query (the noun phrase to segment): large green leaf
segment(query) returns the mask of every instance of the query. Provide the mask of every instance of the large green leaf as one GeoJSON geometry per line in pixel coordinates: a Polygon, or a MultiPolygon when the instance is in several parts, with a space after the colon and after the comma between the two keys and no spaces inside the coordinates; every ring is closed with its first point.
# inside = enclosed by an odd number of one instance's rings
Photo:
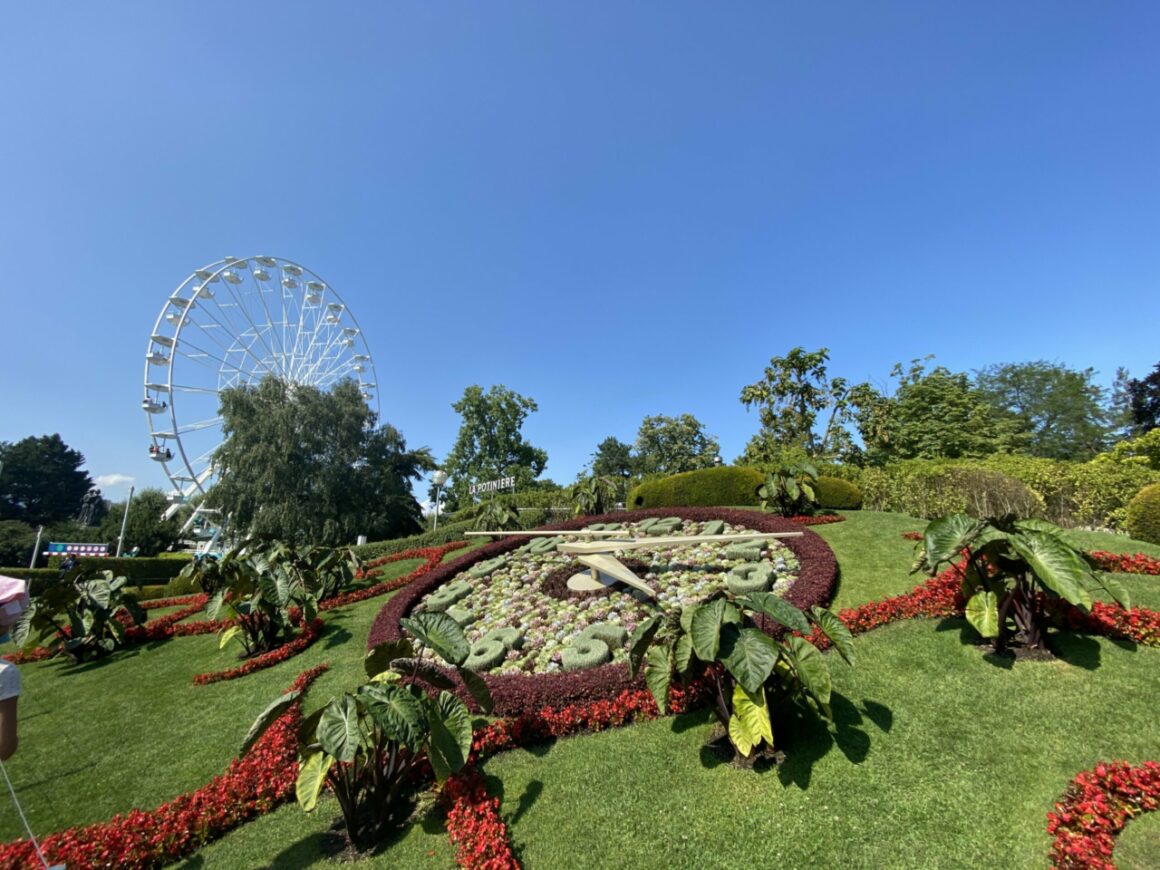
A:
{"type": "Polygon", "coordinates": [[[1072,604],[1086,609],[1091,607],[1091,598],[1084,587],[1095,578],[1090,569],[1075,550],[1054,535],[1042,532],[1029,531],[1019,535],[1011,535],[1008,539],[1009,546],[1026,561],[1031,570],[1040,583],[1072,604]]]}
{"type": "Polygon", "coordinates": [[[815,606],[811,610],[811,615],[822,632],[831,642],[841,656],[850,666],[854,666],[854,652],[853,637],[849,629],[843,621],[827,609],[815,606]]]}
{"type": "Polygon", "coordinates": [[[299,772],[295,786],[296,799],[304,811],[310,812],[315,809],[319,797],[325,785],[327,774],[336,759],[328,753],[320,749],[306,749],[301,755],[299,772]]]}
{"type": "Polygon", "coordinates": [[[831,679],[827,663],[818,649],[801,637],[791,636],[786,640],[792,654],[791,659],[794,669],[806,692],[811,695],[822,705],[829,705],[831,690],[831,679]]]}
{"type": "Polygon", "coordinates": [[[687,634],[681,634],[674,645],[673,652],[673,665],[676,672],[684,677],[688,673],[693,657],[692,638],[687,634]]]}
{"type": "Polygon", "coordinates": [[[225,598],[226,590],[220,589],[208,598],[205,609],[208,620],[216,620],[220,617],[221,611],[225,603],[225,598]]]}
{"type": "Polygon", "coordinates": [[[726,623],[740,623],[740,614],[735,606],[722,598],[717,598],[700,605],[693,613],[690,629],[694,651],[702,661],[711,662],[717,659],[719,651],[721,626],[726,623]]]}
{"type": "Polygon", "coordinates": [[[223,649],[231,640],[243,633],[241,626],[235,624],[224,629],[219,636],[219,649],[223,649]]]}
{"type": "Polygon", "coordinates": [[[413,646],[407,638],[399,638],[395,640],[382,642],[368,651],[364,659],[364,669],[369,679],[389,669],[391,662],[400,658],[411,658],[414,654],[413,646]]]}
{"type": "Polygon", "coordinates": [[[646,653],[663,622],[661,616],[652,616],[641,622],[633,632],[629,640],[629,655],[630,675],[635,678],[644,659],[646,653]]]}
{"type": "Polygon", "coordinates": [[[668,651],[666,647],[660,645],[656,645],[649,648],[644,665],[644,673],[645,681],[661,713],[665,714],[668,710],[668,694],[671,681],[672,670],[668,651]]]}
{"type": "Polygon", "coordinates": [[[779,654],[778,646],[768,635],[756,628],[738,629],[737,625],[727,624],[721,630],[720,656],[726,667],[747,693],[756,695],[770,674],[779,654]]]}
{"type": "Polygon", "coordinates": [[[994,592],[988,591],[978,591],[967,601],[965,609],[965,616],[969,623],[985,638],[997,637],[999,631],[998,598],[994,592]]]}
{"type": "Polygon", "coordinates": [[[494,703],[488,685],[480,675],[471,669],[459,667],[457,672],[471,695],[478,704],[483,714],[488,715],[492,712],[494,703]]]}
{"type": "Polygon", "coordinates": [[[956,514],[931,521],[924,531],[923,539],[925,566],[930,573],[935,573],[941,565],[958,560],[962,550],[973,544],[975,539],[985,526],[985,522],[964,514],[956,514]]]}
{"type": "Polygon", "coordinates": [[[317,727],[317,736],[322,748],[341,762],[350,762],[354,760],[360,741],[358,704],[353,696],[345,694],[339,698],[331,700],[324,710],[317,727]]]}
{"type": "Polygon", "coordinates": [[[244,756],[271,725],[293,705],[301,694],[299,690],[294,690],[279,697],[269,704],[258,716],[245,736],[239,751],[239,756],[244,756]]]}
{"type": "Polygon", "coordinates": [[[428,699],[430,738],[427,746],[429,759],[437,779],[442,782],[462,768],[466,762],[471,748],[472,738],[472,729],[470,713],[465,705],[451,693],[444,691],[435,699],[428,699]]]}
{"type": "Polygon", "coordinates": [[[1092,571],[1093,585],[1104,590],[1121,606],[1126,609],[1131,609],[1131,599],[1128,591],[1119,581],[1109,573],[1092,571]]]}
{"type": "Polygon", "coordinates": [[[420,748],[426,736],[429,726],[426,712],[420,698],[408,688],[386,683],[371,684],[359,687],[359,695],[367,707],[368,713],[388,738],[404,745],[413,750],[420,748]]]}
{"type": "Polygon", "coordinates": [[[405,658],[395,660],[395,669],[400,673],[408,677],[413,676],[438,689],[451,690],[455,689],[455,681],[441,668],[429,661],[417,658],[405,658]]]}
{"type": "Polygon", "coordinates": [[[423,612],[412,617],[400,619],[400,624],[421,642],[428,646],[452,666],[461,666],[470,654],[470,647],[462,628],[453,618],[442,612],[423,612]]]}
{"type": "Polygon", "coordinates": [[[738,683],[734,688],[732,699],[733,712],[729,721],[729,732],[730,740],[742,755],[747,756],[765,739],[771,746],[773,741],[771,722],[763,688],[753,693],[748,692],[738,683]]]}
{"type": "Polygon", "coordinates": [[[796,607],[775,594],[768,592],[753,592],[744,598],[738,599],[738,603],[749,609],[763,614],[771,618],[778,623],[792,630],[808,633],[810,629],[809,624],[804,614],[796,607]]]}

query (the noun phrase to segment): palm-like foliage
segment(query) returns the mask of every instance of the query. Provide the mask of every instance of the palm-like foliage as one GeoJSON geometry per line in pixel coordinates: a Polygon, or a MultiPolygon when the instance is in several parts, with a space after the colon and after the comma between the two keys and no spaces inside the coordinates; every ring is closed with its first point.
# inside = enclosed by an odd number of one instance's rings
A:
{"type": "Polygon", "coordinates": [[[608,512],[615,505],[619,490],[619,484],[614,478],[594,474],[575,483],[569,489],[568,495],[574,506],[575,516],[590,515],[598,515],[608,512]]]}
{"type": "Polygon", "coordinates": [[[1046,649],[1047,603],[1059,598],[1086,612],[1091,606],[1091,590],[1102,590],[1123,606],[1130,607],[1129,594],[1111,575],[1095,570],[1095,563],[1088,554],[1068,544],[1061,528],[1040,519],[1019,519],[1011,515],[981,519],[959,514],[933,521],[927,526],[914,570],[934,575],[947,565],[964,560],[962,592],[966,600],[966,618],[985,638],[994,638],[994,650],[1002,654],[1014,641],[1033,649],[1046,649]]]}

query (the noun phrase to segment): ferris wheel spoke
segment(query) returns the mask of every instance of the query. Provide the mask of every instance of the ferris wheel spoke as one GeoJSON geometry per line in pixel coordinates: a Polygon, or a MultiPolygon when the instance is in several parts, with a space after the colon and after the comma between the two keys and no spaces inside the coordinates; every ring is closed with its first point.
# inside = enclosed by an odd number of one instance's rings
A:
{"type": "Polygon", "coordinates": [[[175,430],[178,435],[182,435],[219,427],[224,419],[219,415],[212,418],[196,422],[179,426],[175,430]]]}
{"type": "MultiPolygon", "coordinates": [[[[241,350],[250,355],[258,366],[267,367],[263,358],[253,353],[250,347],[238,344],[236,341],[231,345],[222,344],[214,333],[203,325],[196,322],[192,324],[204,334],[210,337],[227,355],[236,350],[241,350]]],[[[205,308],[205,313],[212,321],[224,331],[236,335],[243,331],[233,324],[224,324],[213,315],[209,310],[205,308]]],[[[217,303],[218,310],[225,316],[225,309],[217,303]]],[[[225,319],[230,320],[227,315],[225,319]]]]}
{"type": "MultiPolygon", "coordinates": [[[[266,322],[269,328],[271,339],[275,344],[276,330],[276,324],[265,299],[265,291],[262,285],[263,282],[258,281],[251,273],[250,277],[250,281],[254,284],[255,292],[266,316],[266,322]]],[[[273,355],[275,360],[285,360],[285,347],[283,343],[280,352],[273,355]]],[[[287,373],[280,371],[279,376],[285,378],[287,373]]]]}
{"type": "MultiPolygon", "coordinates": [[[[229,293],[234,299],[240,312],[249,324],[254,334],[263,345],[268,353],[271,360],[277,360],[277,355],[273,349],[266,341],[262,334],[262,330],[250,315],[248,308],[244,301],[238,296],[233,285],[229,282],[225,282],[229,293]]],[[[277,376],[278,372],[272,372],[277,376]]]]}

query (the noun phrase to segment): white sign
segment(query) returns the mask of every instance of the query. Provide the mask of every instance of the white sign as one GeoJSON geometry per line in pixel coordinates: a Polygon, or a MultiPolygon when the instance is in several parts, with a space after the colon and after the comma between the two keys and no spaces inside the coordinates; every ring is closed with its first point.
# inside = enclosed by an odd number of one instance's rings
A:
{"type": "Polygon", "coordinates": [[[489,481],[479,483],[471,484],[469,488],[469,493],[473,496],[482,493],[489,492],[493,492],[504,489],[515,489],[515,477],[511,476],[489,481]]]}

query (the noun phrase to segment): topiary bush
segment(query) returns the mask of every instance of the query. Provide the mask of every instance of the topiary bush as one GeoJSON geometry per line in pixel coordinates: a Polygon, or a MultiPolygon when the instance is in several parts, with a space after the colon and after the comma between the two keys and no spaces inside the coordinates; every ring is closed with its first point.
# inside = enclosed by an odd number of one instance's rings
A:
{"type": "Polygon", "coordinates": [[[1154,543],[1160,543],[1160,484],[1153,484],[1142,489],[1129,503],[1126,510],[1125,529],[1133,539],[1154,543]]]}
{"type": "Polygon", "coordinates": [[[746,466],[721,466],[647,480],[629,490],[627,506],[630,510],[672,506],[742,506],[758,504],[757,489],[764,484],[764,475],[757,469],[746,466]]]}
{"type": "Polygon", "coordinates": [[[818,477],[814,485],[815,495],[818,507],[825,509],[858,510],[862,508],[863,498],[861,489],[856,483],[841,478],[823,475],[818,477]]]}

